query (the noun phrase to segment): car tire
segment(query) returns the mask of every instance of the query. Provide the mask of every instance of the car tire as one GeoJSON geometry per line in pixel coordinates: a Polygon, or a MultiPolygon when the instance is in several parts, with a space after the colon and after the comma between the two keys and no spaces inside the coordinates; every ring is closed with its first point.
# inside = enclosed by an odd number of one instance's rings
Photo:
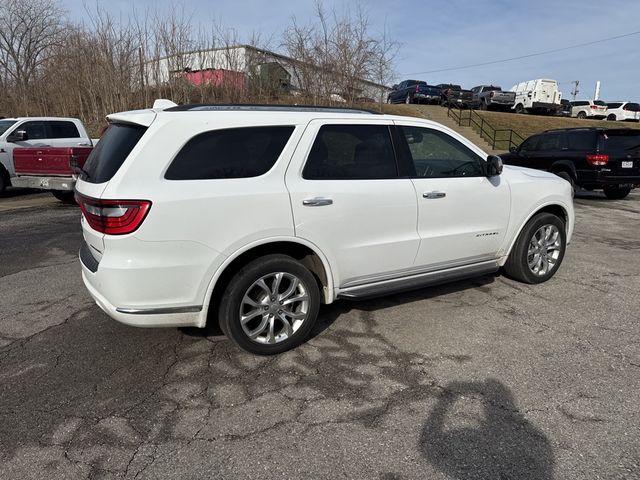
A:
{"type": "Polygon", "coordinates": [[[587,117],[586,113],[583,111],[581,111],[577,113],[577,118],[580,119],[586,119],[587,117]]]}
{"type": "Polygon", "coordinates": [[[609,114],[611,115],[608,115],[606,119],[608,120],[606,121],[616,121],[616,116],[613,114],[609,114]]]}
{"type": "Polygon", "coordinates": [[[317,319],[320,303],[320,290],[315,277],[307,268],[293,258],[283,254],[273,254],[264,256],[250,262],[239,270],[228,283],[221,301],[219,311],[219,321],[221,329],[230,340],[243,350],[260,355],[278,354],[296,347],[308,338],[317,319]]]}
{"type": "Polygon", "coordinates": [[[557,216],[550,213],[543,212],[535,215],[529,220],[520,233],[503,268],[507,276],[524,283],[535,284],[547,281],[558,271],[564,257],[566,246],[566,227],[564,221],[557,216]]]}
{"type": "Polygon", "coordinates": [[[525,110],[523,104],[517,104],[515,108],[515,113],[519,114],[523,114],[527,112],[525,110]]]}
{"type": "Polygon", "coordinates": [[[614,187],[607,187],[603,188],[604,193],[607,198],[612,200],[625,199],[629,194],[632,188],[626,187],[620,187],[616,186],[614,187]]]}
{"type": "Polygon", "coordinates": [[[68,191],[52,190],[51,192],[54,197],[60,201],[64,203],[71,204],[75,204],[74,193],[73,191],[68,191]]]}
{"type": "Polygon", "coordinates": [[[555,172],[555,173],[558,177],[562,178],[567,181],[571,185],[572,191],[572,197],[576,196],[575,195],[575,182],[572,176],[567,172],[561,171],[563,172],[555,172]]]}
{"type": "Polygon", "coordinates": [[[6,190],[8,183],[7,179],[2,170],[0,170],[0,196],[2,196],[6,190]]]}

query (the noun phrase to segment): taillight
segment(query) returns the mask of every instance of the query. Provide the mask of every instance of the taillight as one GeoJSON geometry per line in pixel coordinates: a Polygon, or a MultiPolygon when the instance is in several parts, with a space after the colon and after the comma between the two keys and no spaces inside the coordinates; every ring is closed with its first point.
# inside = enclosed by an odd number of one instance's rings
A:
{"type": "Polygon", "coordinates": [[[586,159],[589,164],[593,166],[600,166],[605,165],[607,164],[609,160],[609,156],[605,154],[596,154],[594,155],[588,155],[587,154],[586,159]]]}
{"type": "Polygon", "coordinates": [[[593,109],[597,109],[600,107],[596,105],[590,105],[590,108],[593,109]]]}
{"type": "Polygon", "coordinates": [[[84,216],[90,227],[99,232],[110,235],[122,235],[131,233],[139,228],[151,208],[151,202],[146,200],[105,200],[92,198],[76,193],[75,199],[81,209],[84,216]]]}
{"type": "Polygon", "coordinates": [[[417,94],[419,91],[419,86],[417,83],[415,91],[417,94]]]}

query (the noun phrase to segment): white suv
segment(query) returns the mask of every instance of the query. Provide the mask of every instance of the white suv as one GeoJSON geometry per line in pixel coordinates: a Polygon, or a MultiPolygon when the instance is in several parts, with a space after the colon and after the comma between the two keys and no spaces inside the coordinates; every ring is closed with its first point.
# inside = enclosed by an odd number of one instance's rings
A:
{"type": "Polygon", "coordinates": [[[76,186],[84,239],[80,252],[84,283],[100,307],[113,319],[135,326],[205,326],[208,321],[218,321],[223,331],[242,349],[261,354],[278,353],[300,344],[312,331],[321,303],[329,304],[339,298],[360,299],[503,270],[515,279],[532,284],[547,281],[559,269],[575,223],[570,184],[551,173],[502,165],[500,157],[492,157],[450,129],[432,121],[353,110],[297,107],[189,105],[113,114],[109,116],[110,125],[90,157],[76,186]]]}
{"type": "Polygon", "coordinates": [[[633,121],[637,122],[640,121],[640,104],[633,102],[627,102],[620,101],[616,102],[607,102],[608,111],[607,120],[612,121],[633,121]]]}
{"type": "Polygon", "coordinates": [[[581,119],[591,118],[592,119],[603,119],[607,117],[608,108],[606,102],[599,100],[587,100],[583,101],[571,101],[571,117],[575,117],[581,119]]]}

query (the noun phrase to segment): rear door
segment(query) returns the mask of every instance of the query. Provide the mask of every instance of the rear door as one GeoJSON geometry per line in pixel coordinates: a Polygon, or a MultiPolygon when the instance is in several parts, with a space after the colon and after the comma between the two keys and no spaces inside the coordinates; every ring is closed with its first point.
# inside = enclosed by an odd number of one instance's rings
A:
{"type": "Polygon", "coordinates": [[[296,236],[314,243],[330,260],[336,285],[340,288],[356,286],[399,275],[411,267],[418,249],[419,241],[416,227],[417,205],[414,188],[410,179],[400,178],[390,132],[391,122],[378,120],[316,120],[310,122],[300,142],[304,147],[297,149],[286,174],[286,184],[290,194],[296,236]]]}
{"type": "Polygon", "coordinates": [[[621,129],[617,130],[608,130],[603,133],[600,138],[600,142],[599,151],[609,155],[609,161],[602,169],[607,175],[625,177],[640,177],[640,130],[634,129],[621,129]]]}
{"type": "Polygon", "coordinates": [[[543,80],[538,81],[538,87],[536,90],[537,96],[533,99],[538,102],[549,103],[559,103],[558,92],[557,85],[555,81],[543,80]]]}
{"type": "Polygon", "coordinates": [[[49,142],[51,146],[59,147],[90,146],[88,138],[82,138],[80,133],[75,123],[67,120],[46,120],[49,142]]]}

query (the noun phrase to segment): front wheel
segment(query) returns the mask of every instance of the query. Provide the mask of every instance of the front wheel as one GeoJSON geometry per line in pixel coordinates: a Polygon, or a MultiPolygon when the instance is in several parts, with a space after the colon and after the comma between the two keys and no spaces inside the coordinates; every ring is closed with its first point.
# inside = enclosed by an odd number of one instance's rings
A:
{"type": "Polygon", "coordinates": [[[610,121],[616,121],[616,116],[615,114],[611,114],[607,116],[607,120],[610,121]]]}
{"type": "Polygon", "coordinates": [[[259,258],[249,263],[237,272],[227,286],[220,305],[219,320],[222,331],[239,347],[249,352],[264,355],[277,354],[291,349],[302,343],[309,336],[318,316],[320,301],[319,287],[314,276],[307,268],[291,257],[279,254],[274,254],[259,258]]]}
{"type": "Polygon", "coordinates": [[[524,227],[514,245],[504,266],[505,273],[512,278],[524,283],[535,284],[547,281],[556,273],[564,257],[566,245],[566,231],[564,221],[555,215],[548,213],[538,213],[524,227]]]}
{"type": "Polygon", "coordinates": [[[632,188],[626,187],[620,187],[616,186],[614,187],[604,187],[603,190],[606,197],[613,200],[626,198],[629,194],[632,188]]]}

